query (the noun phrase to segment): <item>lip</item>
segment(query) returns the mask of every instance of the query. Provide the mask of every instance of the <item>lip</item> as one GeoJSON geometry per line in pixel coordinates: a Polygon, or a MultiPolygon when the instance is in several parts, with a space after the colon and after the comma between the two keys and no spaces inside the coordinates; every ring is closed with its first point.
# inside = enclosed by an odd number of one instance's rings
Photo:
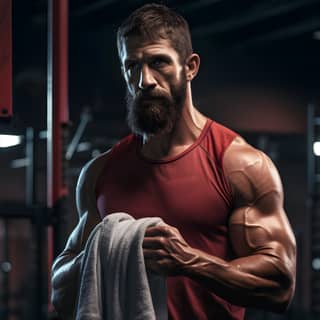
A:
{"type": "Polygon", "coordinates": [[[140,97],[140,100],[143,101],[156,100],[160,100],[164,98],[163,96],[144,96],[140,97]]]}

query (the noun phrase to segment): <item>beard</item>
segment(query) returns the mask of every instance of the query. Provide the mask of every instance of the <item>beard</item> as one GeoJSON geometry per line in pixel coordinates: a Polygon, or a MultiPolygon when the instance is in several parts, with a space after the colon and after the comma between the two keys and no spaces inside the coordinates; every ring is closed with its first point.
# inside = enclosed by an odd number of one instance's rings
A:
{"type": "Polygon", "coordinates": [[[127,90],[127,121],[128,125],[133,132],[140,135],[157,135],[172,132],[182,113],[183,106],[186,98],[186,86],[187,82],[183,73],[181,75],[181,81],[176,85],[171,87],[171,95],[157,91],[154,89],[143,91],[139,91],[137,95],[134,98],[127,90]]]}

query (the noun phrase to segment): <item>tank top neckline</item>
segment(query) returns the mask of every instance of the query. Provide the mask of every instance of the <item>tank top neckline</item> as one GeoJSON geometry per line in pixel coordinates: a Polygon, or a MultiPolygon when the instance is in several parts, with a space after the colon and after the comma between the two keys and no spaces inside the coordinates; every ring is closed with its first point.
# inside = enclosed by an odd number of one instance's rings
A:
{"type": "Polygon", "coordinates": [[[142,140],[140,136],[135,136],[136,146],[135,150],[138,157],[144,161],[148,163],[161,164],[163,164],[175,161],[179,159],[190,152],[200,144],[203,139],[206,135],[213,122],[214,121],[208,118],[200,134],[196,140],[188,147],[185,150],[178,154],[173,156],[169,156],[162,159],[153,159],[146,156],[141,153],[142,140]]]}

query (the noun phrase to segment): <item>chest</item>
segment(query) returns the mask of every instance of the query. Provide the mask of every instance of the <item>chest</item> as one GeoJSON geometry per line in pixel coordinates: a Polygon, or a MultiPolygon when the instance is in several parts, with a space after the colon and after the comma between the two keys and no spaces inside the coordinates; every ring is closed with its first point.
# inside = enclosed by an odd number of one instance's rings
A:
{"type": "Polygon", "coordinates": [[[177,227],[181,230],[200,230],[204,233],[223,230],[227,226],[230,207],[225,199],[225,192],[221,178],[221,172],[208,160],[198,156],[164,164],[151,164],[136,160],[125,166],[117,168],[118,164],[105,170],[99,187],[96,192],[98,209],[102,217],[113,212],[126,212],[136,218],[155,216],[160,217],[167,223],[177,227]]]}

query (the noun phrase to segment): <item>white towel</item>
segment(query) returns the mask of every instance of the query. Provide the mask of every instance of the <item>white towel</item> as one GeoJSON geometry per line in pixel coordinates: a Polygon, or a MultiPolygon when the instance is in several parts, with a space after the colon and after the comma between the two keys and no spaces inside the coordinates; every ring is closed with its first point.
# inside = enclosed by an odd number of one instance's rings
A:
{"type": "Polygon", "coordinates": [[[110,320],[167,320],[167,314],[165,278],[146,272],[142,247],[142,243],[146,228],[163,222],[160,218],[145,218],[136,220],[126,213],[115,213],[107,216],[96,227],[92,232],[85,248],[85,252],[80,275],[80,289],[76,314],[76,320],[93,320],[97,319],[110,320]]]}

